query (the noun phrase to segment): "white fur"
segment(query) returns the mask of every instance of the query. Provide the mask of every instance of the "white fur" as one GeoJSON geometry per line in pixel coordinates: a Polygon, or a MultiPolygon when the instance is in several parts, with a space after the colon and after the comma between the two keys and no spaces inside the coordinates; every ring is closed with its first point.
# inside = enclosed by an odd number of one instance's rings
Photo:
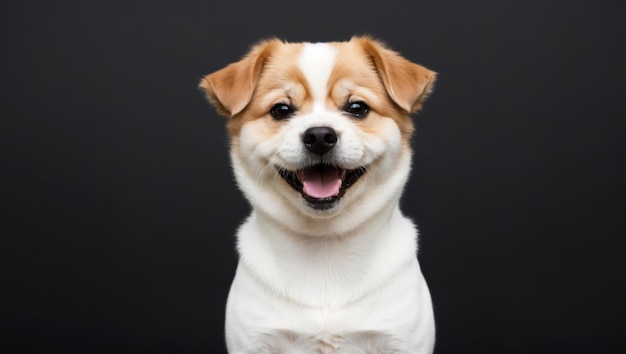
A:
{"type": "Polygon", "coordinates": [[[231,156],[237,182],[253,207],[253,212],[241,227],[237,235],[240,261],[227,304],[226,336],[229,353],[432,353],[434,342],[434,322],[429,292],[416,258],[417,232],[412,222],[401,214],[398,203],[410,170],[411,153],[407,145],[402,143],[400,130],[392,119],[385,119],[382,131],[373,134],[362,131],[351,117],[324,106],[328,81],[335,59],[334,48],[328,44],[306,44],[298,62],[312,90],[315,101],[314,108],[282,123],[279,132],[270,138],[257,134],[261,119],[246,123],[233,143],[231,156]],[[274,165],[293,170],[319,162],[319,157],[308,153],[301,141],[302,132],[311,126],[331,126],[338,134],[338,143],[323,159],[347,168],[368,167],[367,173],[349,190],[334,209],[323,211],[313,209],[277,175],[274,165]]]}
{"type": "Polygon", "coordinates": [[[327,87],[328,81],[333,69],[337,51],[333,46],[327,43],[306,43],[300,55],[298,62],[298,66],[304,75],[311,89],[313,98],[316,105],[322,106],[327,94],[327,87]]]}

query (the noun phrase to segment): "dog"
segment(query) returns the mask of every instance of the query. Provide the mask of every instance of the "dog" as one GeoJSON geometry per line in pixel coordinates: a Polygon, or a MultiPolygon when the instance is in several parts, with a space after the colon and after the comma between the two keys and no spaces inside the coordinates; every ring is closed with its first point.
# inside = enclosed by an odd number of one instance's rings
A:
{"type": "Polygon", "coordinates": [[[227,301],[225,332],[228,353],[433,353],[435,337],[434,318],[430,294],[417,260],[417,231],[413,223],[401,213],[398,204],[411,167],[410,138],[414,129],[410,114],[418,111],[433,87],[437,73],[404,58],[379,41],[367,36],[357,36],[345,42],[293,43],[272,39],[259,42],[240,60],[200,79],[200,87],[220,114],[227,117],[227,129],[230,136],[230,155],[236,181],[252,207],[252,213],[238,230],[237,243],[239,262],[227,301]]]}

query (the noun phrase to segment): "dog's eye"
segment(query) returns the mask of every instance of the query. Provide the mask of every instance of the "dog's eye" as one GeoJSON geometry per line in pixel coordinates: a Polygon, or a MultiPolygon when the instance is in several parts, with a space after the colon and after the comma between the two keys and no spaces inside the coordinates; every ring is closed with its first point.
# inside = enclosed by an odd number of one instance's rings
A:
{"type": "Polygon", "coordinates": [[[354,101],[356,102],[348,102],[344,108],[344,111],[358,118],[363,118],[366,116],[369,111],[369,106],[363,102],[359,101],[354,101]]]}
{"type": "Polygon", "coordinates": [[[278,103],[273,106],[270,110],[270,115],[274,118],[278,120],[284,119],[288,117],[293,113],[294,113],[294,109],[289,105],[284,103],[278,103]]]}

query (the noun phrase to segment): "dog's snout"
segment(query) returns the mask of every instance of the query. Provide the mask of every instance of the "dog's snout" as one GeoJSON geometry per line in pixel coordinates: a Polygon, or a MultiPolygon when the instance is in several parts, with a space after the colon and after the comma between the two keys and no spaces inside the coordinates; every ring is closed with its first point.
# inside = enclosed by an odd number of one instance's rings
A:
{"type": "Polygon", "coordinates": [[[322,155],[326,153],[332,149],[337,142],[337,134],[335,130],[329,127],[322,126],[324,127],[313,127],[306,130],[303,135],[302,140],[306,148],[310,151],[317,154],[322,155]]]}

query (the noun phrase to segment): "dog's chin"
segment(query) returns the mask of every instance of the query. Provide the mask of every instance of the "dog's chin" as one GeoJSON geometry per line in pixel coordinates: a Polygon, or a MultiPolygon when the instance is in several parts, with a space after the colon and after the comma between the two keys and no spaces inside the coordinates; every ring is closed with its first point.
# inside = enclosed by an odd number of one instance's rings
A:
{"type": "Polygon", "coordinates": [[[359,167],[355,169],[345,169],[339,166],[324,164],[319,164],[293,171],[278,167],[277,168],[280,175],[288,185],[300,194],[310,208],[319,211],[325,211],[333,209],[338,205],[341,199],[349,188],[355,184],[366,171],[366,167],[359,167]]]}

